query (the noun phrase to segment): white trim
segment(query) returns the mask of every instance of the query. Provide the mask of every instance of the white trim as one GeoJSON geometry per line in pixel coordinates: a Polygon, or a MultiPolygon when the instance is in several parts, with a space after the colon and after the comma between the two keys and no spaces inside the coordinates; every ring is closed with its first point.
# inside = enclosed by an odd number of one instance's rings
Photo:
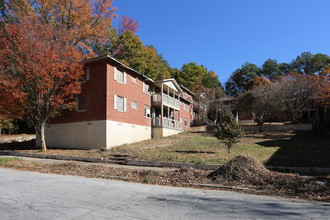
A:
{"type": "Polygon", "coordinates": [[[114,109],[117,110],[117,95],[114,95],[114,109]]]}
{"type": "Polygon", "coordinates": [[[123,83],[126,84],[127,84],[127,76],[126,72],[123,72],[123,83]]]}
{"type": "Polygon", "coordinates": [[[116,79],[117,76],[116,71],[117,73],[117,69],[118,68],[114,67],[114,80],[117,81],[117,77],[116,79]]]}
{"type": "Polygon", "coordinates": [[[124,109],[124,112],[127,112],[127,100],[128,99],[124,98],[124,107],[123,105],[124,109]]]}

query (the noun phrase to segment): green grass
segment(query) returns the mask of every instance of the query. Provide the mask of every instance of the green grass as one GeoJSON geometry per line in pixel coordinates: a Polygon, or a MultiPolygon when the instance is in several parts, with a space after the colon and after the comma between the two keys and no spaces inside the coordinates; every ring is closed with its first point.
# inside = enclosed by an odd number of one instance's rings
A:
{"type": "Polygon", "coordinates": [[[293,133],[295,132],[267,132],[263,134],[249,132],[245,132],[240,143],[233,147],[230,154],[228,155],[226,146],[210,134],[204,133],[184,133],[161,139],[151,140],[134,144],[120,146],[110,151],[113,153],[131,154],[133,158],[143,160],[160,161],[181,162],[201,164],[221,164],[226,162],[238,155],[249,155],[268,165],[287,166],[309,166],[330,167],[330,140],[323,138],[313,138],[309,136],[307,132],[293,133]],[[168,145],[164,145],[167,141],[168,145]],[[149,146],[157,146],[152,148],[149,146]]]}
{"type": "MultiPolygon", "coordinates": [[[[257,159],[266,165],[287,166],[301,166],[324,167],[330,167],[330,138],[311,138],[308,132],[266,132],[262,134],[254,132],[244,132],[240,142],[233,147],[228,155],[226,146],[217,139],[211,133],[182,133],[164,138],[156,139],[152,139],[136,143],[123,145],[116,147],[109,151],[89,150],[73,150],[51,149],[41,154],[49,154],[79,156],[90,157],[108,157],[112,154],[128,154],[131,159],[155,161],[183,162],[187,163],[204,164],[221,164],[225,163],[237,155],[248,155],[257,159]]],[[[23,152],[36,153],[40,153],[37,149],[23,152]]]]}
{"type": "Polygon", "coordinates": [[[14,157],[2,157],[4,158],[0,158],[0,163],[4,163],[9,162],[15,160],[22,160],[20,158],[14,157]]]}

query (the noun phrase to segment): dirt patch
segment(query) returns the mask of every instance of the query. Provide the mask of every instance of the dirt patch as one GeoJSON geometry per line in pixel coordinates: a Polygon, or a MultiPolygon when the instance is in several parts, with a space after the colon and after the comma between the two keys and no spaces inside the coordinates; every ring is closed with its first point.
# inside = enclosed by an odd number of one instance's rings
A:
{"type": "Polygon", "coordinates": [[[225,180],[226,181],[236,181],[244,183],[253,184],[257,183],[261,181],[265,181],[269,172],[259,161],[251,157],[247,156],[237,156],[228,162],[217,170],[211,173],[209,176],[211,178],[216,182],[220,180],[221,181],[225,180]]]}
{"type": "Polygon", "coordinates": [[[300,176],[296,174],[286,174],[269,171],[258,161],[252,157],[244,156],[237,156],[220,168],[208,175],[214,182],[235,185],[242,185],[262,191],[267,194],[274,195],[284,195],[286,196],[315,198],[325,198],[329,201],[330,189],[330,181],[329,177],[312,177],[300,176]]]}

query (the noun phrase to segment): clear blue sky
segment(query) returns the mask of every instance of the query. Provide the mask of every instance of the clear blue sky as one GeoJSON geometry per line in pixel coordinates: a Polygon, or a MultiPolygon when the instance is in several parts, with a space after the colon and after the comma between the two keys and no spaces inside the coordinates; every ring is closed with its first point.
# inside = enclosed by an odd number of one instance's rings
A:
{"type": "Polygon", "coordinates": [[[330,48],[330,0],[218,0],[113,0],[113,6],[117,7],[119,17],[126,15],[139,21],[139,29],[137,34],[145,45],[154,45],[169,63],[171,67],[181,68],[182,65],[191,62],[204,65],[209,70],[215,71],[223,85],[232,73],[246,61],[260,65],[268,58],[276,59],[280,62],[289,62],[305,51],[329,54],[330,48]]]}

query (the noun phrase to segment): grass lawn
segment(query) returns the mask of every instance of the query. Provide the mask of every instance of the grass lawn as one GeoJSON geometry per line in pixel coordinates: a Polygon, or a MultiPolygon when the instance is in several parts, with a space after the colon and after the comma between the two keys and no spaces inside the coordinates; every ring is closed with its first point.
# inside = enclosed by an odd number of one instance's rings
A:
{"type": "MultiPolygon", "coordinates": [[[[181,162],[201,164],[220,164],[224,163],[238,155],[249,155],[268,165],[287,166],[307,166],[330,167],[330,138],[311,138],[307,132],[297,132],[289,131],[287,132],[266,132],[262,134],[255,132],[245,132],[240,143],[233,147],[229,156],[227,152],[226,146],[209,133],[183,133],[160,139],[153,139],[131,144],[119,146],[108,151],[92,150],[69,150],[51,149],[46,152],[47,154],[66,155],[94,157],[108,157],[112,154],[127,154],[132,159],[159,161],[181,162]]],[[[24,152],[35,153],[42,153],[41,150],[24,150],[24,152]]]]}

